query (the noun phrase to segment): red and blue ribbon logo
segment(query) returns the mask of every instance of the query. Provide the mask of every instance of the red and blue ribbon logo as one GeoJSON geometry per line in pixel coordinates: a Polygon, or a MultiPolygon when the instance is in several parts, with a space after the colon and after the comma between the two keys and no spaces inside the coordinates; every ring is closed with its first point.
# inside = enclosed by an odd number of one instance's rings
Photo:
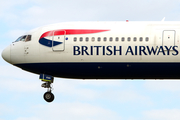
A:
{"type": "Polygon", "coordinates": [[[42,34],[39,40],[39,42],[40,44],[45,46],[50,47],[56,46],[61,44],[64,42],[60,42],[52,40],[45,38],[46,37],[65,35],[71,35],[86,34],[90,34],[103,32],[108,31],[110,30],[96,30],[92,29],[94,30],[90,29],[64,29],[62,30],[63,29],[59,30],[48,31],[42,34]]]}

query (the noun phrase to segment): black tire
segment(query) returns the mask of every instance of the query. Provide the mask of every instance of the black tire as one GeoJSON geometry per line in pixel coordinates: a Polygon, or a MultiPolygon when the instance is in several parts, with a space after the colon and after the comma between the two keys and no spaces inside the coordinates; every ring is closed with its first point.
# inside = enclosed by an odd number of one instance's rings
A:
{"type": "Polygon", "coordinates": [[[54,99],[54,94],[53,94],[50,92],[46,92],[43,97],[44,97],[45,101],[50,102],[52,102],[54,99]]]}

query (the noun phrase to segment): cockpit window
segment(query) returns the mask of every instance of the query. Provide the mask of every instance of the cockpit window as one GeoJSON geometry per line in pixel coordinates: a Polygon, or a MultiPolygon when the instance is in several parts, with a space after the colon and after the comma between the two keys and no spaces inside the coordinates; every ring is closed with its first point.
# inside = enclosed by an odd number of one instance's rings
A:
{"type": "Polygon", "coordinates": [[[28,35],[26,38],[25,42],[31,41],[31,35],[28,35]]]}
{"type": "Polygon", "coordinates": [[[23,36],[20,41],[25,41],[26,40],[26,36],[23,36]]]}
{"type": "Polygon", "coordinates": [[[20,41],[23,36],[22,36],[18,38],[15,42],[16,42],[20,41]]]}
{"type": "Polygon", "coordinates": [[[15,42],[21,41],[25,41],[26,42],[31,41],[31,35],[26,35],[19,37],[15,42]]]}

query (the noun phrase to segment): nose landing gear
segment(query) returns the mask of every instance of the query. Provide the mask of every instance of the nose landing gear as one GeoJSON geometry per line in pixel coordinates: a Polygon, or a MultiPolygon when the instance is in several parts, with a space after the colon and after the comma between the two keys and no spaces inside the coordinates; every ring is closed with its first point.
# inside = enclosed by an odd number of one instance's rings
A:
{"type": "Polygon", "coordinates": [[[54,99],[54,95],[50,92],[46,92],[43,97],[44,97],[45,101],[50,102],[52,102],[54,99]]]}
{"type": "Polygon", "coordinates": [[[45,101],[50,102],[52,102],[54,99],[55,98],[52,92],[51,93],[52,89],[51,84],[53,83],[54,79],[55,78],[49,75],[41,74],[40,76],[40,80],[44,82],[46,82],[41,85],[43,88],[47,88],[47,92],[45,93],[43,97],[45,100],[45,101]]]}

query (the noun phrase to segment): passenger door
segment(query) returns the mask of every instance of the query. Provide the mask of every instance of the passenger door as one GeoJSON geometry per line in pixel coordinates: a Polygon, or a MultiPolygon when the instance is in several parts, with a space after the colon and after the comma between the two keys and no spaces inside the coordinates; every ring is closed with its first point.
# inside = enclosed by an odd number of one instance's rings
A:
{"type": "Polygon", "coordinates": [[[176,31],[174,30],[164,30],[163,33],[163,44],[162,42],[163,46],[174,46],[175,44],[175,39],[176,31]]]}
{"type": "Polygon", "coordinates": [[[52,48],[54,52],[59,51],[64,51],[65,49],[65,34],[66,34],[65,30],[57,30],[59,31],[54,31],[53,33],[53,37],[52,48]]]}

